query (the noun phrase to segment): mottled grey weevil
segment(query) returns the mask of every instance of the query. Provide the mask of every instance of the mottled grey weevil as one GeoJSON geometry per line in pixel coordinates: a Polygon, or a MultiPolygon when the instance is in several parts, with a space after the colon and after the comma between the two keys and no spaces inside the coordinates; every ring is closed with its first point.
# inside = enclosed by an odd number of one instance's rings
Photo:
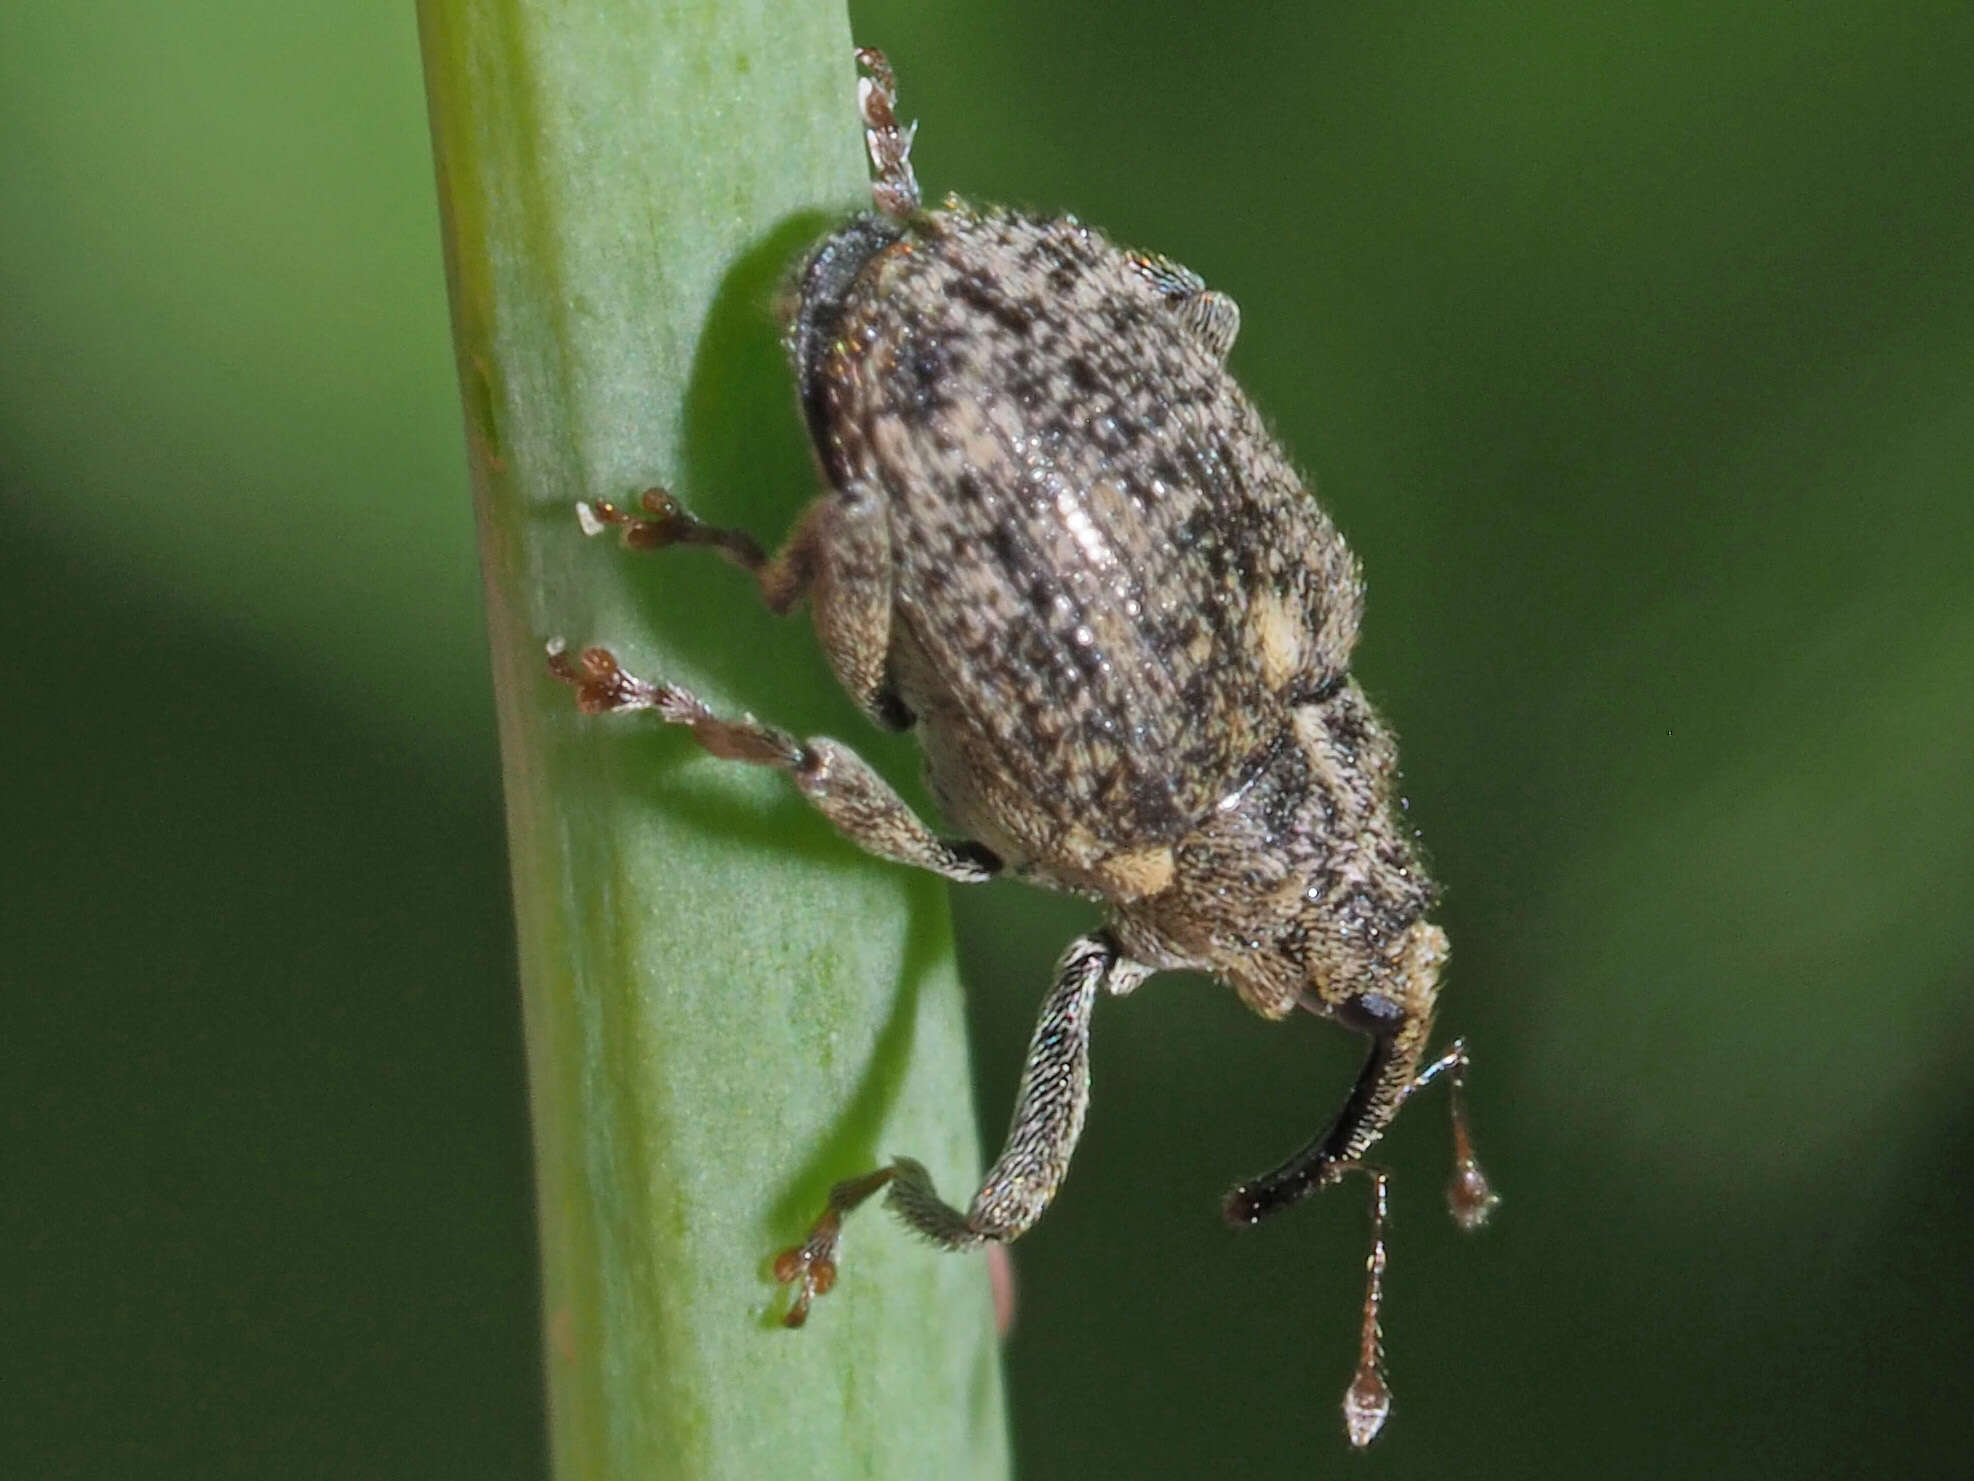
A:
{"type": "Polygon", "coordinates": [[[707,544],[750,573],[777,614],[806,599],[828,663],[864,713],[882,728],[917,730],[933,795],[964,838],[939,837],[847,746],[716,714],[688,690],[631,676],[605,648],[549,657],[586,712],[653,710],[716,756],[780,769],[848,839],[877,855],[968,883],[1004,873],[1107,905],[1108,923],[1064,952],[1032,1038],[1005,1147],[964,1212],[942,1201],[924,1167],[908,1158],[837,1185],[806,1241],[776,1258],[775,1276],[796,1289],[785,1322],[796,1327],[834,1283],[843,1217],[877,1191],[911,1227],[950,1251],[1015,1239],[1035,1222],[1060,1186],[1088,1106],[1090,1020],[1098,993],[1127,994],[1158,969],[1209,972],[1271,1020],[1301,1007],[1369,1039],[1358,1082],[1327,1129],[1283,1164],[1226,1196],[1225,1219],[1245,1227],[1353,1173],[1368,1179],[1372,1235],[1356,1369],[1343,1403],[1349,1439],[1367,1445],[1391,1407],[1379,1340],[1388,1174],[1366,1158],[1404,1102],[1436,1078],[1449,1081],[1455,1163],[1448,1203],[1461,1226],[1478,1227],[1496,1202],[1468,1144],[1461,1043],[1426,1061],[1447,938],[1425,918],[1437,895],[1395,806],[1394,740],[1348,670],[1364,595],[1358,564],[1224,365],[1240,324],[1236,304],[1169,259],[1124,249],[1076,220],[920,200],[886,59],[863,49],[859,94],[877,210],[848,220],[808,252],[785,297],[786,343],[826,488],[772,559],[745,533],[701,524],[663,490],[646,491],[641,516],[598,501],[578,511],[590,534],[615,526],[634,547],[707,544]]]}

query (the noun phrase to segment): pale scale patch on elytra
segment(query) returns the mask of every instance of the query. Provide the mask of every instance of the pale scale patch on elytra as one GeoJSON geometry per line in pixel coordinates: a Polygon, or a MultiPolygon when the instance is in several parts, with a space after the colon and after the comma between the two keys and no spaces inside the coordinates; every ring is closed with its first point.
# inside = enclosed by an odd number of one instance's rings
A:
{"type": "Polygon", "coordinates": [[[1305,652],[1306,622],[1277,592],[1265,591],[1255,597],[1249,609],[1248,623],[1251,640],[1259,661],[1262,678],[1269,688],[1280,692],[1301,672],[1305,652]]]}
{"type": "Polygon", "coordinates": [[[1291,711],[1292,730],[1298,744],[1318,778],[1334,786],[1340,779],[1330,754],[1321,706],[1315,703],[1295,706],[1291,711]]]}

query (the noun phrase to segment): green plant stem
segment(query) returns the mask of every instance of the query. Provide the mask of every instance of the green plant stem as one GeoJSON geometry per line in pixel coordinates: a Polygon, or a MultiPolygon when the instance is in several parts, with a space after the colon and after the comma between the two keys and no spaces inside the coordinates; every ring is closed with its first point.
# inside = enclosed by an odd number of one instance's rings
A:
{"type": "Polygon", "coordinates": [[[767,1257],[800,1236],[830,1182],[908,1150],[962,1195],[978,1172],[960,1006],[940,888],[864,859],[827,831],[775,777],[705,757],[647,717],[583,718],[544,670],[543,640],[608,641],[636,672],[688,682],[715,703],[795,725],[851,723],[805,633],[767,618],[747,580],[696,551],[639,556],[579,535],[573,505],[665,481],[700,513],[775,536],[792,521],[809,480],[767,306],[783,263],[826,218],[865,199],[845,11],[832,3],[421,0],[420,14],[499,713],[535,1129],[553,1462],[557,1477],[997,1477],[1007,1468],[998,1365],[983,1264],[927,1251],[875,1212],[852,1224],[842,1281],[799,1335],[781,1331],[767,1257]]]}

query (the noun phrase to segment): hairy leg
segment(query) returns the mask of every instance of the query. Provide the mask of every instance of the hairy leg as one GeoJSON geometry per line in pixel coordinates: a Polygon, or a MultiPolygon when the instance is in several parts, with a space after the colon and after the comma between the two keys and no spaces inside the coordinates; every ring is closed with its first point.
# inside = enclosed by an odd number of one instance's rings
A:
{"type": "Polygon", "coordinates": [[[1000,861],[990,850],[969,840],[940,838],[853,750],[829,738],[802,739],[746,716],[735,719],[718,716],[696,695],[680,686],[643,680],[625,671],[608,650],[592,646],[573,659],[558,639],[547,646],[550,672],[575,689],[582,712],[650,711],[667,723],[687,727],[702,747],[717,757],[778,769],[790,777],[806,798],[846,837],[873,855],[928,870],[959,882],[980,882],[1000,872],[1000,861]]]}
{"type": "Polygon", "coordinates": [[[1062,956],[1030,1042],[1006,1144],[964,1212],[944,1202],[923,1165],[901,1156],[887,1166],[834,1186],[825,1209],[803,1244],[782,1252],[774,1263],[777,1280],[797,1287],[784,1323],[801,1326],[815,1297],[828,1293],[835,1283],[843,1217],[880,1190],[887,1189],[886,1205],[920,1234],[947,1250],[963,1251],[991,1242],[1011,1242],[1035,1223],[1059,1189],[1083,1125],[1088,1102],[1090,1019],[1099,988],[1121,994],[1147,975],[1148,969],[1127,959],[1106,933],[1100,933],[1075,940],[1062,956]]]}
{"type": "Polygon", "coordinates": [[[783,546],[770,558],[746,531],[702,523],[664,488],[646,489],[640,496],[641,516],[602,500],[577,505],[582,530],[593,536],[616,527],[628,549],[654,550],[676,545],[707,547],[753,576],[765,603],[775,615],[786,615],[807,598],[819,642],[834,673],[863,712],[883,729],[907,728],[912,718],[885,681],[891,633],[892,578],[888,523],[880,491],[852,484],[812,500],[783,546]]]}

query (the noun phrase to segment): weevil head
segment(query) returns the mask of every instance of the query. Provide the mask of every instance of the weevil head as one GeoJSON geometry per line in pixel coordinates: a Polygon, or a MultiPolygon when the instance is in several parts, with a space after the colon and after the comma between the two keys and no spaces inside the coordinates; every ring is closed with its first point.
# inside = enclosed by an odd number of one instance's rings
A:
{"type": "Polygon", "coordinates": [[[1394,795],[1396,747],[1354,682],[1346,678],[1324,697],[1291,710],[1290,723],[1236,778],[1220,804],[1173,849],[1174,871],[1159,894],[1126,907],[1174,956],[1217,973],[1260,1013],[1279,1017],[1298,1005],[1371,1031],[1432,1003],[1446,949],[1446,936],[1425,919],[1438,895],[1394,795]]]}

